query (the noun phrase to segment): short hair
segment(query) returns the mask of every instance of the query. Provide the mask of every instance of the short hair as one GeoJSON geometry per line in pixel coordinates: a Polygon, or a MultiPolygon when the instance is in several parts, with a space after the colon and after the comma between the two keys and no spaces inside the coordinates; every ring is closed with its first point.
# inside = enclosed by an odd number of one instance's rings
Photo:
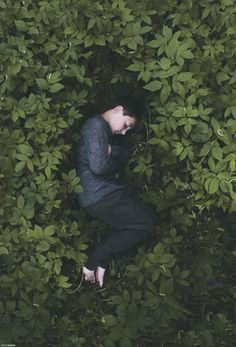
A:
{"type": "Polygon", "coordinates": [[[145,111],[145,106],[144,101],[142,97],[129,96],[125,96],[123,97],[118,97],[114,99],[108,104],[108,108],[106,109],[111,109],[116,107],[119,106],[123,106],[124,110],[124,114],[137,119],[138,120],[140,120],[143,115],[145,111]]]}

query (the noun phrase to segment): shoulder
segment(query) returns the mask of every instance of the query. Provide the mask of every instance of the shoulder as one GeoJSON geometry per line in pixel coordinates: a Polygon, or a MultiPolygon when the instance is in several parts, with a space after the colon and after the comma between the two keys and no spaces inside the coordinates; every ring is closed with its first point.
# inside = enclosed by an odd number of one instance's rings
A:
{"type": "Polygon", "coordinates": [[[82,131],[94,130],[98,129],[99,130],[104,128],[103,120],[102,119],[100,115],[95,115],[87,119],[84,123],[82,127],[82,131]]]}

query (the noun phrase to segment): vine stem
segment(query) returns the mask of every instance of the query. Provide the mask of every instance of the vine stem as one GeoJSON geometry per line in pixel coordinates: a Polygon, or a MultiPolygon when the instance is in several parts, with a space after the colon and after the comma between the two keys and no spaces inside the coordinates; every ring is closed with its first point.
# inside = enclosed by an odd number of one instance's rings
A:
{"type": "Polygon", "coordinates": [[[79,291],[80,288],[82,284],[83,278],[83,263],[81,260],[81,269],[82,273],[80,281],[78,285],[73,291],[67,290],[65,291],[69,294],[73,294],[79,291]]]}
{"type": "Polygon", "coordinates": [[[211,142],[211,145],[207,152],[203,157],[199,163],[199,166],[201,164],[210,151],[216,140],[215,140],[211,142]]]}

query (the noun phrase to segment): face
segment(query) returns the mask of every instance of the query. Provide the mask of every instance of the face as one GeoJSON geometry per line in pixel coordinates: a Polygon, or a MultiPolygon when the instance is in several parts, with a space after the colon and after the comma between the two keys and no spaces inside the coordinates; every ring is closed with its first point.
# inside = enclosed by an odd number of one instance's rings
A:
{"type": "Polygon", "coordinates": [[[122,106],[117,106],[112,110],[113,112],[112,116],[109,122],[110,128],[111,126],[112,134],[114,135],[116,134],[125,135],[127,131],[133,129],[136,124],[136,119],[133,117],[124,114],[124,111],[122,106]]]}

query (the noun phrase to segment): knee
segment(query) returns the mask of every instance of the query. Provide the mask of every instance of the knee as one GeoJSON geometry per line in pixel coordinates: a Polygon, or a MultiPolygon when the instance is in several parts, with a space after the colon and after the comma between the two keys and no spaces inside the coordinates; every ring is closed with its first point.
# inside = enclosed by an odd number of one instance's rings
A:
{"type": "Polygon", "coordinates": [[[155,228],[156,230],[155,225],[152,225],[152,228],[151,226],[148,233],[151,239],[152,238],[155,236],[155,228]]]}
{"type": "Polygon", "coordinates": [[[144,229],[143,231],[143,235],[144,234],[146,239],[149,239],[154,237],[155,235],[155,224],[153,223],[149,223],[151,224],[147,224],[144,229]]]}
{"type": "Polygon", "coordinates": [[[156,228],[156,216],[154,219],[154,216],[149,216],[149,218],[147,222],[147,226],[146,229],[148,233],[149,234],[151,235],[149,236],[154,236],[156,228]]]}

